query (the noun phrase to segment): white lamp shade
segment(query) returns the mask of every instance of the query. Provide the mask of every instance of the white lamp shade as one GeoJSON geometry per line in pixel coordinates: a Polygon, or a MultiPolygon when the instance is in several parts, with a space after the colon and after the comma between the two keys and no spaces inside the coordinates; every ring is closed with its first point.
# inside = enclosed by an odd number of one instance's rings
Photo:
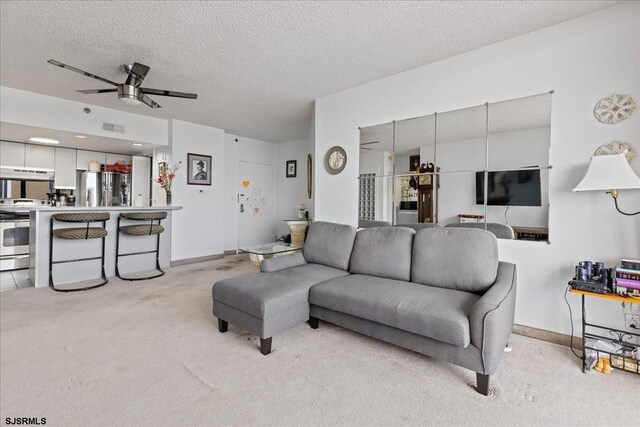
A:
{"type": "Polygon", "coordinates": [[[593,156],[590,161],[586,174],[579,184],[573,190],[574,192],[585,191],[603,191],[627,189],[640,189],[640,179],[632,169],[624,154],[609,155],[593,156]]]}

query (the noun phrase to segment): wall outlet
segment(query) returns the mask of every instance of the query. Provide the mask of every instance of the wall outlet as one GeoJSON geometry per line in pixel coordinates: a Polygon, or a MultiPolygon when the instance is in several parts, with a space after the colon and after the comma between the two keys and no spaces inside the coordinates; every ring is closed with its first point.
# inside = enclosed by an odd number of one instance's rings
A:
{"type": "Polygon", "coordinates": [[[626,329],[631,330],[639,331],[640,330],[640,326],[639,322],[640,316],[630,313],[625,313],[625,325],[626,329]]]}

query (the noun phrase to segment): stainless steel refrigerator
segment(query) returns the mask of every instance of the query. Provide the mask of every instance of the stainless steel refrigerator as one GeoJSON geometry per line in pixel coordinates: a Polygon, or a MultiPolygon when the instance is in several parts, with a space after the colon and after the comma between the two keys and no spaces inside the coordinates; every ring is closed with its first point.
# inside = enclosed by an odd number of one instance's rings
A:
{"type": "Polygon", "coordinates": [[[103,206],[131,206],[131,174],[127,174],[111,172],[83,172],[80,176],[80,192],[77,199],[77,204],[80,206],[92,207],[103,206]]]}

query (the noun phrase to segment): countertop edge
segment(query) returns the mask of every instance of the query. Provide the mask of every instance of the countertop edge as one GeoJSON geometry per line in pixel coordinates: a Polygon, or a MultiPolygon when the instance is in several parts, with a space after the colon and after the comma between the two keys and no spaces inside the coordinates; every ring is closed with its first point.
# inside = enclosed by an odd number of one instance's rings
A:
{"type": "Polygon", "coordinates": [[[135,207],[121,207],[117,206],[109,207],[88,207],[78,206],[56,207],[26,207],[0,207],[0,210],[9,211],[13,211],[17,210],[24,211],[28,210],[30,212],[34,211],[39,212],[52,212],[75,211],[156,211],[179,210],[184,208],[181,206],[157,206],[135,207]]]}

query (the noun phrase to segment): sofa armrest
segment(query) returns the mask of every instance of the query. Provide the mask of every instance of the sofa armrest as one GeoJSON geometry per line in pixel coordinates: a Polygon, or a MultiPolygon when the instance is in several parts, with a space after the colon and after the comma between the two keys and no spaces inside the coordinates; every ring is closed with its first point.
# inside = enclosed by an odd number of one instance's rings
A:
{"type": "Polygon", "coordinates": [[[301,265],[306,264],[306,261],[301,251],[297,251],[292,254],[288,255],[279,256],[268,259],[263,259],[261,262],[261,272],[273,272],[301,265]]]}
{"type": "Polygon", "coordinates": [[[514,324],[515,304],[517,277],[516,265],[504,262],[499,262],[496,280],[492,286],[471,308],[469,316],[471,335],[471,343],[481,350],[485,374],[493,374],[503,354],[514,324]]]}

